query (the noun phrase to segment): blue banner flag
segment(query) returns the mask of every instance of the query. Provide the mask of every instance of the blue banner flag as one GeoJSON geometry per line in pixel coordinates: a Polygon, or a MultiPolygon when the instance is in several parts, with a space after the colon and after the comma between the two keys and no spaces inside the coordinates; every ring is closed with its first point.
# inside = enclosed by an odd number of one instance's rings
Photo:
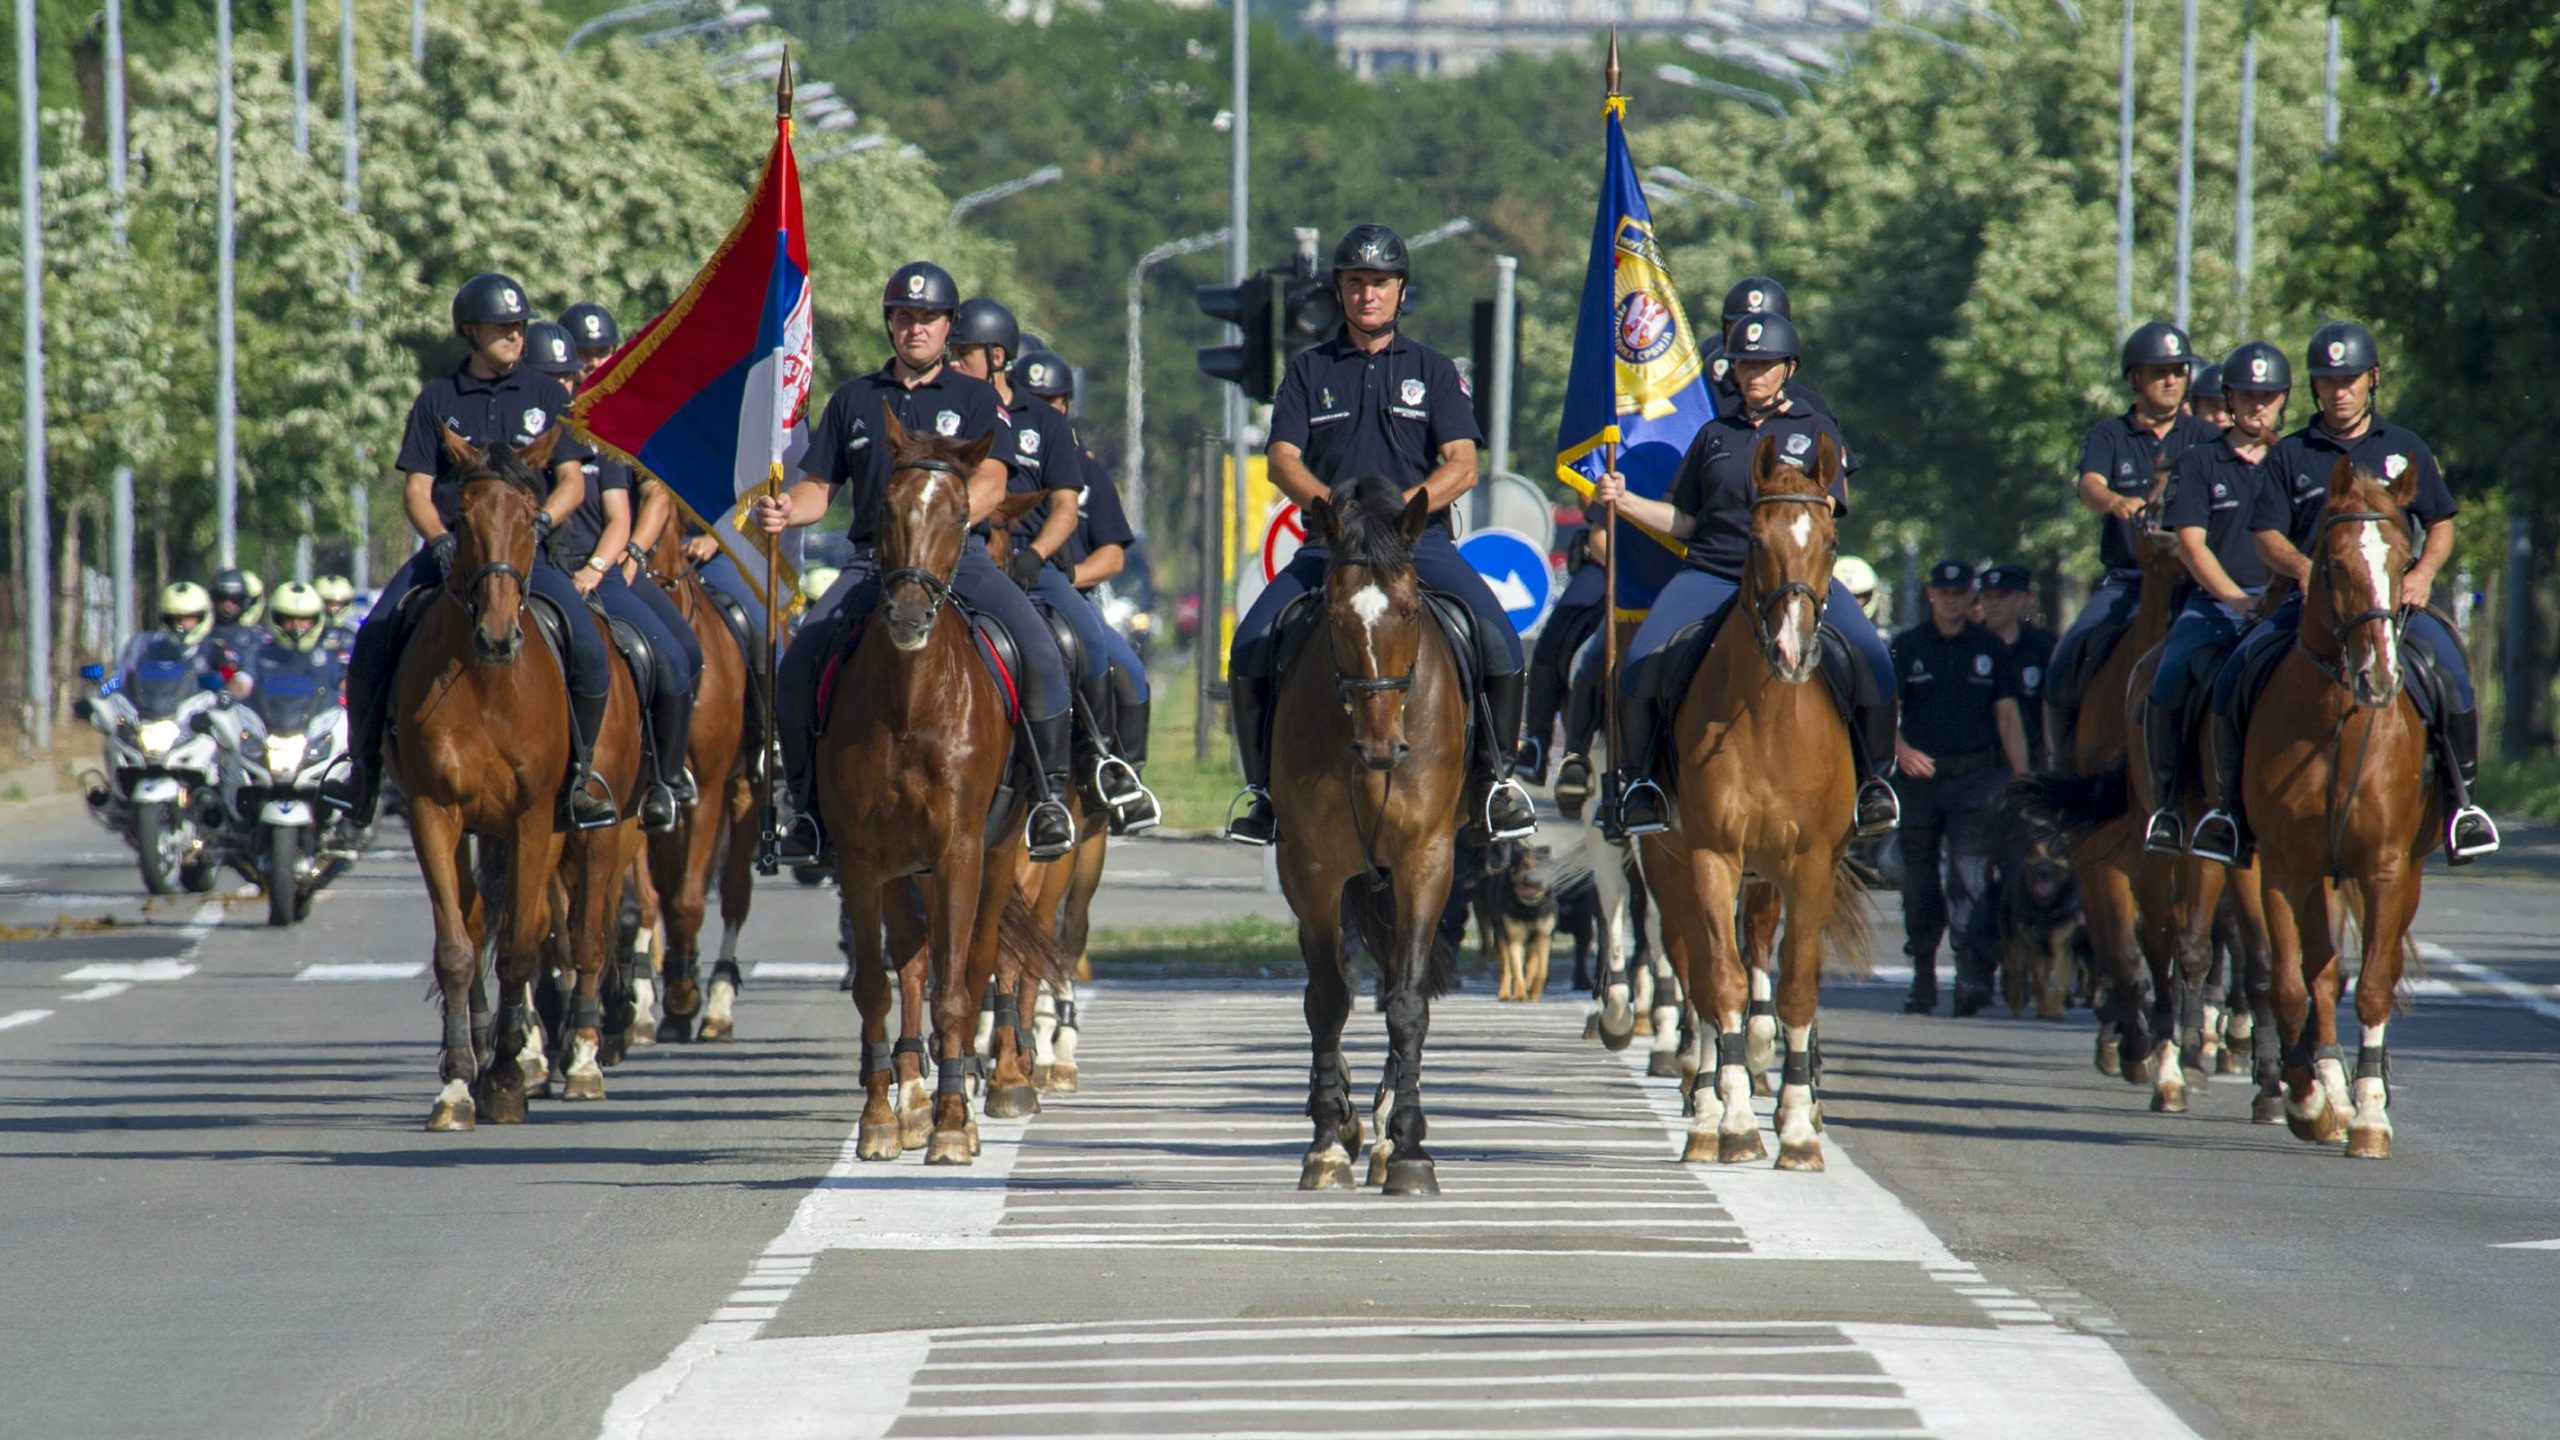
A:
{"type": "MultiPolygon", "coordinates": [[[[1558,445],[1556,477],[1588,499],[1613,443],[1616,467],[1631,494],[1654,499],[1667,498],[1690,439],[1716,412],[1699,344],[1654,236],[1648,205],[1633,165],[1621,123],[1623,100],[1613,96],[1607,106],[1604,176],[1581,301],[1558,445]]],[[[1615,607],[1623,614],[1642,613],[1682,564],[1682,544],[1622,519],[1622,528],[1642,531],[1620,549],[1615,607]]]]}

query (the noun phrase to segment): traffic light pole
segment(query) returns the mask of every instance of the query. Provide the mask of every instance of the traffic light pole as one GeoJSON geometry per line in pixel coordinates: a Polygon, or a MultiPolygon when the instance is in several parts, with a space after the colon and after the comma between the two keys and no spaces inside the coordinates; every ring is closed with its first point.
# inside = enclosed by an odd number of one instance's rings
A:
{"type": "Polygon", "coordinates": [[[1492,524],[1492,489],[1484,482],[1511,471],[1511,420],[1516,359],[1514,340],[1516,331],[1516,258],[1505,255],[1495,256],[1495,280],[1490,373],[1476,378],[1489,389],[1488,464],[1475,491],[1474,517],[1478,527],[1492,524]]]}
{"type": "MultiPolygon", "coordinates": [[[[1231,182],[1228,254],[1230,283],[1241,285],[1250,273],[1248,214],[1249,186],[1249,0],[1231,0],[1231,182]]],[[[1231,514],[1242,516],[1246,498],[1246,470],[1249,452],[1246,436],[1247,399],[1241,387],[1228,386],[1224,398],[1224,424],[1230,460],[1231,514]]],[[[1221,592],[1203,607],[1203,626],[1214,626],[1226,599],[1221,592]]],[[[1240,340],[1244,330],[1234,327],[1231,336],[1240,340]]]]}

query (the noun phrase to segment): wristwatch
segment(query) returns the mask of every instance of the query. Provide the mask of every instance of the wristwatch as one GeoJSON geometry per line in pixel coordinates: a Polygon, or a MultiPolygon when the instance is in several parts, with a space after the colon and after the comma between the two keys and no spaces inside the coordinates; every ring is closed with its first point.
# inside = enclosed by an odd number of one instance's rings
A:
{"type": "Polygon", "coordinates": [[[611,562],[605,557],[601,555],[591,555],[586,564],[586,568],[601,574],[611,569],[611,562]]]}

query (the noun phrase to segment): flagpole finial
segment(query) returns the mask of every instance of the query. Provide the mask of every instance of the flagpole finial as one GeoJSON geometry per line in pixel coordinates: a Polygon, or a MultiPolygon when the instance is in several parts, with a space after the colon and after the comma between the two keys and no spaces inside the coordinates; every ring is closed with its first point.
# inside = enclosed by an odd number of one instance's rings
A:
{"type": "Polygon", "coordinates": [[[777,69],[776,92],[777,117],[788,121],[792,114],[793,100],[793,85],[791,59],[786,45],[777,69]]]}
{"type": "Polygon", "coordinates": [[[1620,94],[1621,70],[1617,28],[1613,25],[1610,29],[1605,76],[1606,89],[1608,97],[1614,99],[1620,94]]]}

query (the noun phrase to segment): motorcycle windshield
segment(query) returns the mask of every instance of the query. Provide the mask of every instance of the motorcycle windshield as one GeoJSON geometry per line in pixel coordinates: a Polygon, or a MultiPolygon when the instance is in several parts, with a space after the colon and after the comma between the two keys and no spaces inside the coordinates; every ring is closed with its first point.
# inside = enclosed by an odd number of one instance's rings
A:
{"type": "Polygon", "coordinates": [[[272,736],[301,735],[324,706],[336,703],[336,688],[322,684],[318,678],[301,669],[270,671],[262,665],[251,702],[272,736]]]}
{"type": "Polygon", "coordinates": [[[123,690],[141,718],[148,720],[172,718],[181,704],[198,691],[197,670],[183,650],[172,642],[147,647],[134,661],[123,678],[123,690]]]}

